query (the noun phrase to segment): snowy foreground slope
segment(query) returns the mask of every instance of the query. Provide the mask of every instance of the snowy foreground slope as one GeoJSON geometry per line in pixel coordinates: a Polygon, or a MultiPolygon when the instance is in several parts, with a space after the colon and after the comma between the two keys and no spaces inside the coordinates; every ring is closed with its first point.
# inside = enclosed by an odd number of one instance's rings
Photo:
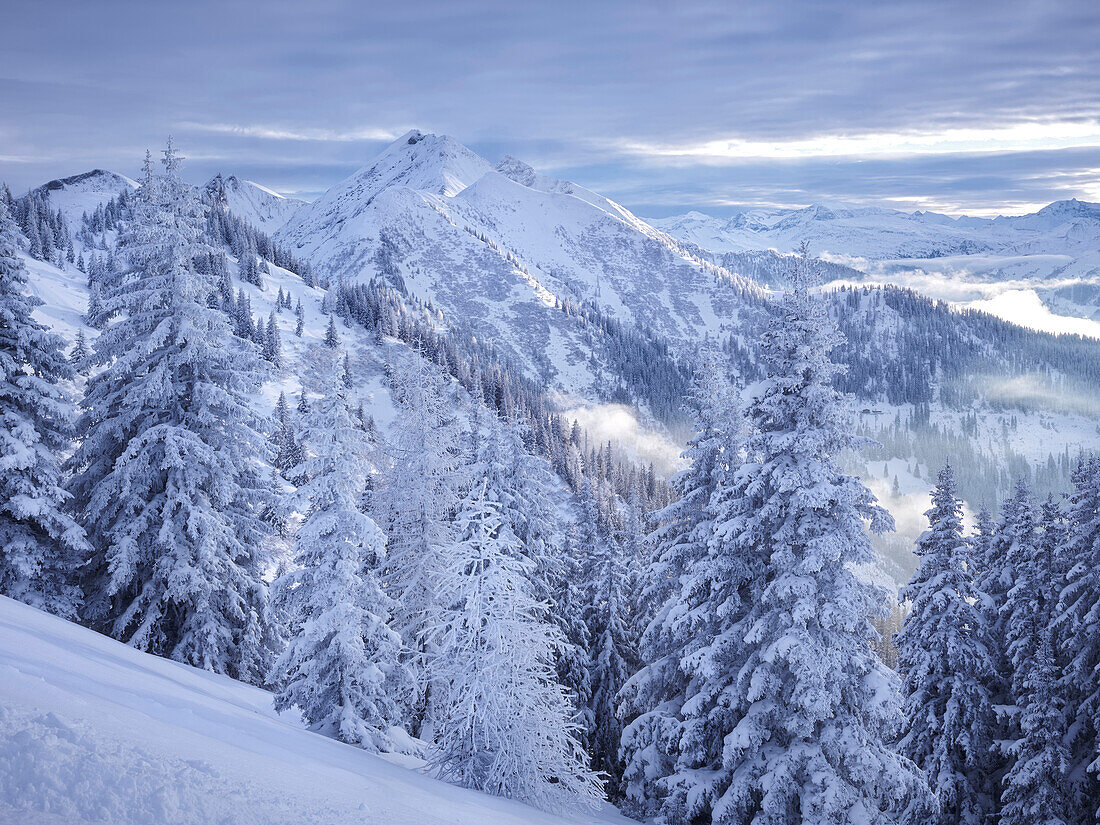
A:
{"type": "Polygon", "coordinates": [[[377,823],[381,825],[488,825],[627,822],[609,806],[599,813],[553,816],[514,802],[454,787],[425,775],[415,766],[405,767],[302,729],[290,715],[278,716],[271,708],[271,694],[235,681],[140,652],[91,631],[0,596],[0,823],[47,825],[94,823],[210,823],[246,825],[377,823]]]}

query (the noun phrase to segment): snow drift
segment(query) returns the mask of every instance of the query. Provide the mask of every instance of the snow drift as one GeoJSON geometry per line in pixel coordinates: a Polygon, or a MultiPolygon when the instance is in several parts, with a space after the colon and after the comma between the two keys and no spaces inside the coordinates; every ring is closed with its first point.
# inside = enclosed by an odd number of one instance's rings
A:
{"type": "Polygon", "coordinates": [[[425,775],[416,763],[398,764],[305,730],[293,718],[273,712],[270,693],[235,681],[137,651],[101,635],[0,596],[0,822],[39,825],[198,823],[248,825],[377,823],[381,825],[498,825],[625,822],[609,805],[599,814],[556,817],[514,802],[454,787],[425,775]]]}

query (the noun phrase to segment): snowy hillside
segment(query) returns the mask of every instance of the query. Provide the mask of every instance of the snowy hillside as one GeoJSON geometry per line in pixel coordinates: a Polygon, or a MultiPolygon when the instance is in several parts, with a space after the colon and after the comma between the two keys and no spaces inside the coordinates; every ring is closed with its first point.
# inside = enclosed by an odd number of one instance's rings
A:
{"type": "Polygon", "coordinates": [[[88,172],[50,181],[32,191],[42,195],[53,209],[60,210],[71,228],[78,228],[83,214],[90,214],[113,197],[123,192],[133,191],[138,187],[138,183],[127,177],[113,172],[97,169],[88,172]]]}
{"type": "Polygon", "coordinates": [[[603,813],[552,816],[520,804],[457,788],[429,777],[414,759],[398,757],[383,758],[304,730],[292,714],[276,715],[269,692],[151,655],[0,596],[0,821],[28,825],[79,825],[104,822],[134,825],[175,825],[186,822],[232,825],[347,825],[352,822],[385,825],[545,825],[556,823],[628,822],[609,808],[603,813]]]}
{"type": "Polygon", "coordinates": [[[217,175],[206,184],[205,191],[236,216],[266,233],[271,233],[282,227],[306,202],[301,200],[287,197],[257,183],[234,176],[224,177],[217,175]]]}
{"type": "MultiPolygon", "coordinates": [[[[264,286],[258,287],[234,278],[235,286],[247,296],[253,313],[262,320],[273,315],[282,344],[283,367],[272,372],[260,395],[254,399],[257,412],[266,417],[273,408],[280,392],[295,396],[310,375],[324,336],[327,317],[320,309],[324,291],[309,287],[295,274],[268,263],[264,286]],[[293,312],[276,308],[276,298],[280,290],[296,305],[301,302],[303,314],[303,333],[295,336],[296,317],[293,312]]],[[[35,317],[69,342],[75,341],[78,331],[91,343],[100,333],[83,318],[88,306],[89,292],[86,276],[73,268],[62,268],[21,254],[21,259],[29,274],[28,285],[31,293],[43,302],[34,312],[35,317]]],[[[381,380],[388,347],[376,344],[365,332],[342,328],[340,334],[356,377],[356,386],[350,394],[356,403],[362,403],[381,427],[392,419],[392,406],[381,380]]],[[[236,261],[229,263],[235,271],[236,261]]]]}

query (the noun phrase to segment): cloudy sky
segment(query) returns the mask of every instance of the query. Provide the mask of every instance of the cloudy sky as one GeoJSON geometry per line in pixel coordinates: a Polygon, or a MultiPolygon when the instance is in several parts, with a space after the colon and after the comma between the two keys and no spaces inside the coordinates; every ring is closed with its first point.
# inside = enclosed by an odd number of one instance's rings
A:
{"type": "Polygon", "coordinates": [[[1066,196],[1100,201],[1100,6],[1095,0],[922,0],[862,2],[645,2],[548,2],[313,0],[142,2],[40,1],[4,4],[0,56],[0,177],[19,192],[50,178],[99,166],[134,175],[147,146],[157,147],[171,131],[189,159],[186,172],[196,182],[222,170],[308,199],[356,169],[409,127],[450,134],[494,161],[507,152],[615,198],[644,215],[659,216],[694,208],[723,215],[738,205],[854,202],[977,214],[1019,213],[1066,196]]]}

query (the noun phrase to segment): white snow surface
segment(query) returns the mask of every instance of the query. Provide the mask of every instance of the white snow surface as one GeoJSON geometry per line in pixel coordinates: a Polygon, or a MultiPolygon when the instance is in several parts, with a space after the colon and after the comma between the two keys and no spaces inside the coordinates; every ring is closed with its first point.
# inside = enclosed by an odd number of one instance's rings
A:
{"type": "Polygon", "coordinates": [[[0,822],[41,825],[217,823],[221,825],[525,825],[629,823],[611,807],[557,817],[515,802],[451,786],[424,774],[424,769],[408,758],[389,760],[305,730],[292,715],[274,713],[268,692],[148,654],[9,599],[0,596],[0,822]]]}

